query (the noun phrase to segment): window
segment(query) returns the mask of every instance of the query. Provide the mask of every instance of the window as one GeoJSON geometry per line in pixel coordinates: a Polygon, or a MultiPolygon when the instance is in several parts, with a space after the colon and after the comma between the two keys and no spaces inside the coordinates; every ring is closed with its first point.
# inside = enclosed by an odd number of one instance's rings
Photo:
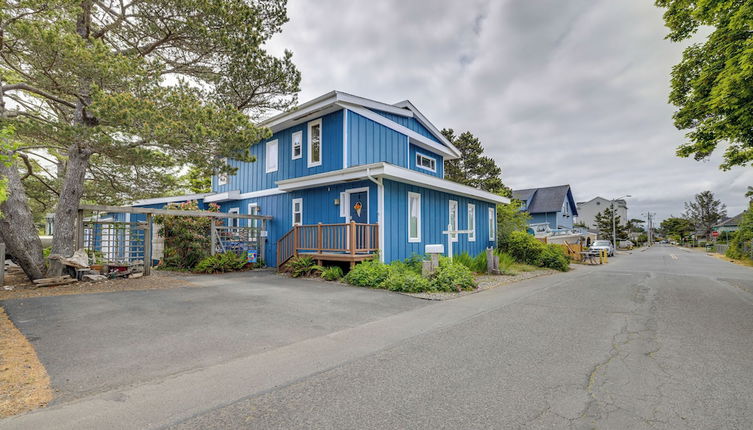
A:
{"type": "MultiPolygon", "coordinates": [[[[453,200],[449,200],[449,222],[450,230],[454,231],[458,230],[458,202],[453,200]]],[[[451,234],[451,240],[457,243],[458,239],[457,233],[451,234]]]]}
{"type": "MultiPolygon", "coordinates": [[[[229,218],[228,221],[228,226],[231,227],[239,227],[240,225],[240,219],[238,218],[229,218]]],[[[228,210],[229,215],[230,214],[239,214],[239,208],[235,207],[237,208],[232,208],[228,210]]]]}
{"type": "MultiPolygon", "coordinates": [[[[219,186],[226,185],[228,182],[228,177],[227,173],[221,172],[217,174],[217,185],[219,186]]],[[[227,164],[228,160],[227,158],[223,158],[222,161],[223,165],[227,164]]]]}
{"type": "Polygon", "coordinates": [[[425,156],[419,153],[416,153],[416,166],[423,169],[429,170],[436,173],[436,160],[433,158],[425,156]]]}
{"type": "Polygon", "coordinates": [[[319,119],[308,123],[308,167],[320,166],[322,163],[322,142],[321,119],[319,119]]]}
{"type": "Polygon", "coordinates": [[[265,153],[266,161],[266,173],[274,172],[278,170],[278,140],[273,140],[266,143],[266,155],[265,153]]]}
{"type": "Polygon", "coordinates": [[[469,230],[468,239],[471,242],[475,242],[475,228],[476,224],[475,219],[475,205],[469,203],[467,207],[468,222],[467,223],[468,227],[466,228],[469,230]]]}
{"type": "MultiPolygon", "coordinates": [[[[249,203],[248,206],[248,214],[251,215],[258,215],[259,213],[259,208],[257,203],[249,203]]],[[[248,227],[252,227],[257,228],[259,227],[259,220],[255,219],[249,219],[248,222],[248,227]]]]}
{"type": "Polygon", "coordinates": [[[302,158],[302,131],[297,131],[292,134],[292,144],[291,151],[293,160],[302,158]]]}
{"type": "Polygon", "coordinates": [[[421,194],[410,192],[408,194],[408,242],[421,242],[421,194]]]}
{"type": "Polygon", "coordinates": [[[490,207],[489,209],[488,207],[488,223],[489,239],[490,241],[494,241],[496,237],[496,222],[495,209],[490,207]]]}
{"type": "Polygon", "coordinates": [[[302,198],[292,199],[292,225],[302,225],[302,198]]]}

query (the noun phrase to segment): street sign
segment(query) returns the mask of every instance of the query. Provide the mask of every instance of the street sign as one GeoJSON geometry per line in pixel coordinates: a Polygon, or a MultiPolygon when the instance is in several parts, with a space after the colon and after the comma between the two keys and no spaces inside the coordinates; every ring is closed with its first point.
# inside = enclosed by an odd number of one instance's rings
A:
{"type": "Polygon", "coordinates": [[[719,232],[717,231],[712,231],[711,234],[714,238],[715,236],[715,238],[719,236],[719,232]]]}

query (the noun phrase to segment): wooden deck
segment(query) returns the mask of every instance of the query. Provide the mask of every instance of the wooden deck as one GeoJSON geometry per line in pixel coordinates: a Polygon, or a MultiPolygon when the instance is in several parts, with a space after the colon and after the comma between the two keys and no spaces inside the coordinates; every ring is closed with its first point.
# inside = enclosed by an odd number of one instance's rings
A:
{"type": "Polygon", "coordinates": [[[362,224],[351,222],[352,223],[331,224],[299,225],[295,226],[277,241],[277,266],[279,270],[290,258],[300,255],[312,256],[319,264],[324,261],[348,261],[353,266],[357,262],[373,259],[379,249],[379,241],[378,224],[362,224]]]}

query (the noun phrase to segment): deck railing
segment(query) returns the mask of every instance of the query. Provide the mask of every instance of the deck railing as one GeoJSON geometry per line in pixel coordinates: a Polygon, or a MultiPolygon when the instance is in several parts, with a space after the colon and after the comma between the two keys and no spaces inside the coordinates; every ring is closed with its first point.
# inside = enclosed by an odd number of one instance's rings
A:
{"type": "Polygon", "coordinates": [[[303,225],[295,226],[277,241],[277,263],[279,267],[289,259],[301,253],[311,254],[336,253],[353,255],[366,253],[370,254],[379,250],[379,241],[378,224],[364,224],[352,222],[350,223],[303,225]]]}

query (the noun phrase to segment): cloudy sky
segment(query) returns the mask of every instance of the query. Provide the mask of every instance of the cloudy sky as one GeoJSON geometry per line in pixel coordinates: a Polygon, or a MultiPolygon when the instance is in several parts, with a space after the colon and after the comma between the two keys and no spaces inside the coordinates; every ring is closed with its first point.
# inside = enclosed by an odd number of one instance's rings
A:
{"type": "Polygon", "coordinates": [[[684,136],[672,126],[673,107],[667,104],[670,69],[681,57],[682,47],[662,39],[666,33],[660,13],[651,0],[419,1],[288,0],[290,21],[270,45],[271,50],[291,49],[302,74],[302,102],[336,89],[389,103],[409,99],[438,127],[471,132],[481,138],[487,153],[502,166],[504,183],[516,189],[570,183],[577,201],[598,197],[613,198],[628,194],[629,217],[642,217],[641,212],[657,212],[659,219],[683,212],[683,202],[691,199],[695,193],[710,189],[727,204],[730,217],[743,209],[746,186],[753,185],[753,168],[719,171],[717,158],[703,163],[673,155],[684,136]]]}

